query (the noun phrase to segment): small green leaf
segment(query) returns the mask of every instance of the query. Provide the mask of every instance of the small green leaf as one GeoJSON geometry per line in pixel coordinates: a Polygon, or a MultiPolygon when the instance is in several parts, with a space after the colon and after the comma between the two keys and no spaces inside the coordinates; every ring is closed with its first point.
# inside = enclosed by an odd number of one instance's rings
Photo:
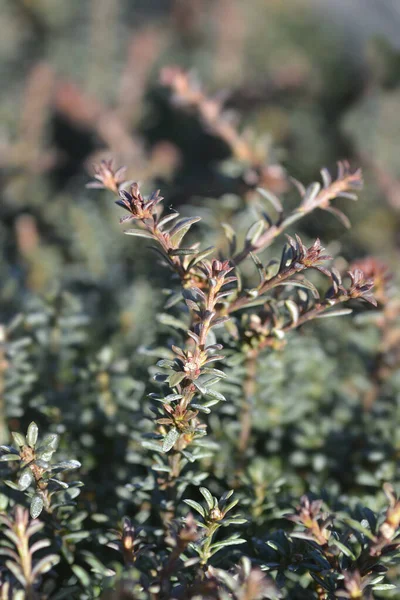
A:
{"type": "Polygon", "coordinates": [[[39,576],[43,575],[49,571],[54,566],[60,562],[60,556],[55,554],[51,554],[44,557],[36,563],[32,571],[32,578],[34,579],[39,576]]]}
{"type": "Polygon", "coordinates": [[[75,531],[77,532],[72,532],[67,534],[63,536],[63,540],[68,541],[66,542],[71,542],[75,543],[88,538],[90,534],[89,531],[75,531]]]}
{"type": "Polygon", "coordinates": [[[230,503],[224,508],[224,514],[228,513],[231,510],[238,504],[239,500],[237,499],[235,500],[234,500],[230,503]]]}
{"type": "Polygon", "coordinates": [[[50,433],[49,433],[44,436],[38,449],[38,452],[46,451],[50,451],[54,452],[57,450],[59,442],[59,438],[58,434],[50,433]]]}
{"type": "Polygon", "coordinates": [[[272,540],[267,540],[266,542],[266,546],[267,545],[277,552],[280,552],[284,554],[281,547],[280,549],[277,544],[272,540]]]}
{"type": "Polygon", "coordinates": [[[375,540],[375,536],[374,535],[370,530],[354,519],[349,518],[346,514],[342,519],[346,524],[355,529],[373,541],[375,540]]]}
{"type": "Polygon", "coordinates": [[[153,377],[153,379],[157,382],[162,383],[166,383],[168,380],[168,375],[167,375],[163,373],[156,373],[153,377]]]}
{"type": "Polygon", "coordinates": [[[17,484],[9,480],[4,480],[4,484],[6,485],[12,489],[20,491],[19,490],[19,488],[17,484]]]}
{"type": "Polygon", "coordinates": [[[42,549],[51,545],[51,543],[49,539],[41,539],[36,542],[30,547],[30,553],[32,557],[35,552],[36,552],[42,549]]]}
{"type": "Polygon", "coordinates": [[[216,399],[216,400],[225,402],[226,400],[225,396],[222,394],[212,389],[208,388],[207,388],[206,392],[206,396],[209,397],[216,399]]]}
{"type": "Polygon", "coordinates": [[[68,489],[69,487],[69,485],[67,483],[54,478],[50,477],[48,481],[52,483],[54,487],[64,489],[68,489]]]}
{"type": "Polygon", "coordinates": [[[172,245],[178,246],[183,238],[189,230],[193,224],[201,220],[201,217],[193,217],[191,218],[186,218],[179,221],[175,224],[173,228],[169,232],[172,245]]]}
{"type": "Polygon", "coordinates": [[[171,221],[179,217],[179,213],[178,212],[174,212],[168,214],[163,217],[157,222],[158,228],[160,228],[162,227],[170,221],[171,221]]]}
{"type": "Polygon", "coordinates": [[[171,468],[165,465],[153,465],[152,468],[153,471],[160,472],[165,472],[170,473],[171,469],[171,468]]]}
{"type": "Polygon", "coordinates": [[[285,301],[285,305],[288,310],[290,314],[290,316],[294,325],[297,323],[299,316],[299,308],[296,303],[292,300],[289,299],[285,301]]]}
{"type": "Polygon", "coordinates": [[[313,203],[317,196],[320,191],[321,187],[320,183],[316,182],[314,182],[308,186],[302,199],[301,205],[304,206],[302,207],[308,206],[313,203]]]}
{"type": "Polygon", "coordinates": [[[323,318],[334,317],[347,315],[352,313],[352,309],[346,308],[345,309],[341,309],[330,311],[325,312],[316,316],[317,319],[323,318]]]}
{"type": "Polygon", "coordinates": [[[332,543],[332,545],[334,545],[340,549],[345,555],[355,561],[356,559],[356,557],[352,551],[346,546],[342,543],[337,540],[333,540],[332,543]]]}
{"type": "Polygon", "coordinates": [[[210,414],[211,410],[207,407],[196,403],[191,403],[191,405],[190,406],[195,409],[206,414],[210,414]]]}
{"type": "Polygon", "coordinates": [[[143,440],[141,444],[143,448],[147,448],[146,449],[155,451],[161,453],[162,451],[162,445],[159,443],[154,441],[148,440],[143,440]]]}
{"type": "Polygon", "coordinates": [[[295,287],[303,288],[307,289],[311,291],[314,298],[319,299],[319,293],[315,286],[311,282],[304,278],[303,279],[289,280],[276,283],[274,287],[282,286],[295,287]]]}
{"type": "Polygon", "coordinates": [[[16,552],[10,549],[11,548],[0,547],[0,556],[6,556],[11,557],[14,561],[18,562],[19,558],[16,552]]]}
{"type": "Polygon", "coordinates": [[[168,309],[180,302],[182,299],[182,295],[179,291],[178,293],[174,293],[170,295],[169,299],[167,301],[164,306],[165,309],[168,309]]]}
{"type": "Polygon", "coordinates": [[[251,308],[263,305],[268,301],[264,295],[259,296],[259,297],[246,303],[245,307],[247,308],[251,308]]]}
{"type": "Polygon", "coordinates": [[[236,517],[231,517],[233,518],[228,518],[226,521],[225,518],[222,524],[223,526],[227,526],[231,524],[240,525],[242,525],[248,523],[248,520],[244,518],[236,517]]]}
{"type": "Polygon", "coordinates": [[[5,454],[0,457],[0,461],[6,462],[8,461],[12,461],[21,460],[19,455],[13,454],[5,454]]]}
{"type": "Polygon", "coordinates": [[[189,270],[199,262],[201,261],[211,254],[215,251],[215,247],[211,246],[202,251],[201,251],[189,262],[188,269],[189,270]]]}
{"type": "Polygon", "coordinates": [[[10,560],[5,562],[5,565],[14,576],[25,589],[27,581],[26,580],[19,565],[18,565],[14,562],[10,560]]]}
{"type": "Polygon", "coordinates": [[[157,367],[164,368],[173,368],[175,365],[175,361],[168,359],[160,359],[156,364],[157,367]]]}
{"type": "Polygon", "coordinates": [[[22,447],[26,445],[26,441],[25,436],[17,432],[12,432],[11,434],[15,443],[17,446],[18,447],[22,447]]]}
{"type": "Polygon", "coordinates": [[[28,428],[26,438],[28,445],[32,448],[34,448],[37,441],[38,435],[38,427],[35,422],[31,422],[28,428]]]}
{"type": "Polygon", "coordinates": [[[306,213],[306,211],[302,208],[300,208],[295,210],[292,214],[288,215],[281,224],[281,228],[286,228],[299,220],[303,218],[306,213]]]}
{"type": "Polygon", "coordinates": [[[177,441],[179,439],[180,435],[179,431],[175,428],[171,428],[165,437],[163,441],[162,450],[166,454],[174,445],[177,441]]]}
{"type": "Polygon", "coordinates": [[[203,496],[206,501],[208,508],[209,512],[210,511],[216,506],[216,501],[208,489],[204,487],[200,487],[199,490],[200,492],[203,496]]]}
{"type": "Polygon", "coordinates": [[[169,326],[175,329],[179,329],[185,331],[187,330],[188,326],[185,322],[179,319],[178,319],[167,313],[162,313],[157,315],[157,321],[162,324],[165,325],[169,326]]]}
{"type": "Polygon", "coordinates": [[[208,390],[207,389],[199,380],[194,380],[196,381],[193,381],[194,386],[198,389],[201,394],[204,395],[206,394],[208,390]]]}
{"type": "Polygon", "coordinates": [[[283,207],[279,199],[271,192],[270,191],[263,188],[257,187],[257,191],[261,196],[267,200],[268,200],[278,213],[282,213],[283,211],[283,207]]]}
{"type": "Polygon", "coordinates": [[[211,546],[211,549],[210,556],[212,556],[220,550],[226,547],[246,543],[246,540],[242,538],[237,538],[235,539],[231,539],[219,542],[216,543],[211,546]]]}
{"type": "Polygon", "coordinates": [[[88,589],[91,585],[91,582],[90,577],[86,571],[80,566],[75,564],[71,566],[71,568],[76,576],[83,587],[88,589]]]}
{"type": "Polygon", "coordinates": [[[185,372],[178,371],[180,372],[174,372],[168,379],[169,386],[172,388],[177,386],[186,376],[185,372]]]}
{"type": "Polygon", "coordinates": [[[33,483],[34,477],[30,468],[26,468],[28,469],[24,469],[20,476],[18,480],[18,487],[20,491],[24,491],[33,483]]]}
{"type": "Polygon", "coordinates": [[[229,250],[231,254],[231,255],[235,254],[237,247],[237,238],[236,233],[232,226],[227,223],[222,223],[221,225],[224,231],[226,237],[229,243],[229,250]]]}
{"type": "Polygon", "coordinates": [[[193,255],[198,253],[199,252],[195,249],[191,248],[179,248],[175,249],[171,249],[167,251],[170,256],[178,256],[193,255]]]}
{"type": "Polygon", "coordinates": [[[232,488],[231,490],[225,491],[222,495],[220,499],[220,503],[224,503],[234,494],[234,490],[232,488]]]}
{"type": "Polygon", "coordinates": [[[19,451],[13,447],[8,445],[1,445],[0,447],[0,451],[2,451],[8,453],[19,455],[19,451]]]}
{"type": "MultiPolygon", "coordinates": [[[[17,549],[19,547],[20,543],[19,537],[17,536],[15,532],[10,529],[4,529],[4,531],[2,532],[7,538],[13,542],[17,549]]],[[[8,526],[8,522],[6,525],[8,526]]]]}
{"type": "Polygon", "coordinates": [[[218,378],[218,379],[222,378],[226,379],[227,377],[226,373],[225,373],[222,371],[215,368],[203,367],[202,369],[202,373],[205,374],[211,374],[218,378]]]}
{"type": "Polygon", "coordinates": [[[197,502],[193,500],[189,499],[185,499],[184,502],[189,506],[195,510],[204,518],[205,518],[205,512],[203,507],[197,502]]]}
{"type": "Polygon", "coordinates": [[[44,449],[43,450],[43,446],[41,451],[40,447],[36,452],[36,455],[38,459],[46,463],[47,462],[48,463],[51,459],[54,453],[54,450],[44,449]]]}
{"type": "Polygon", "coordinates": [[[51,471],[56,471],[60,472],[60,471],[76,469],[81,467],[81,463],[79,461],[75,460],[66,460],[56,464],[51,467],[51,471]]]}
{"type": "Polygon", "coordinates": [[[30,508],[30,514],[33,519],[37,518],[41,513],[43,509],[44,505],[44,503],[42,497],[37,494],[35,494],[32,499],[31,501],[30,508]]]}
{"type": "Polygon", "coordinates": [[[384,591],[394,589],[396,589],[396,585],[392,584],[377,584],[379,585],[375,585],[372,587],[373,591],[384,591]]]}
{"type": "Polygon", "coordinates": [[[129,229],[124,231],[124,234],[143,238],[152,239],[154,240],[155,238],[152,234],[144,230],[133,229],[129,229]]]}
{"type": "Polygon", "coordinates": [[[246,244],[254,246],[259,238],[263,232],[265,227],[265,222],[264,220],[260,220],[256,222],[249,228],[249,229],[246,235],[245,240],[246,244]]]}

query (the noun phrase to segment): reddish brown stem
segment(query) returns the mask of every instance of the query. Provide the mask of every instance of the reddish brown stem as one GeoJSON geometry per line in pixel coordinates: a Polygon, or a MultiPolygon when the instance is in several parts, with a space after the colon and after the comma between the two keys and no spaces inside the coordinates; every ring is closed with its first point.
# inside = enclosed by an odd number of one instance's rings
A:
{"type": "MultiPolygon", "coordinates": [[[[279,273],[272,277],[268,280],[262,283],[257,289],[258,295],[257,297],[261,296],[292,276],[300,272],[305,268],[302,264],[297,269],[293,267],[289,268],[287,271],[279,273]]],[[[229,305],[228,310],[229,314],[246,307],[246,305],[251,303],[254,301],[254,297],[250,297],[246,295],[240,296],[229,305]]]]}
{"type": "Polygon", "coordinates": [[[361,173],[357,172],[332,182],[328,187],[322,188],[313,201],[301,206],[278,224],[273,225],[258,238],[257,241],[244,247],[240,252],[233,257],[232,262],[237,266],[247,258],[252,253],[257,254],[265,249],[283,232],[291,225],[316,209],[329,209],[332,200],[351,189],[352,182],[358,178],[361,173]]]}

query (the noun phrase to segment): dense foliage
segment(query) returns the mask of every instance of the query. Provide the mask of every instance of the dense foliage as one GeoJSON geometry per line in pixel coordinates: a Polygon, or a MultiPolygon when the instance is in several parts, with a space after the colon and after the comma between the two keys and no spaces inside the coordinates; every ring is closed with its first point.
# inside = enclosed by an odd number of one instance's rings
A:
{"type": "Polygon", "coordinates": [[[272,599],[397,598],[400,592],[399,418],[400,414],[400,299],[398,275],[392,271],[397,259],[398,191],[396,154],[384,155],[393,134],[386,125],[387,106],[395,102],[400,75],[397,53],[382,43],[371,46],[366,64],[354,48],[353,61],[345,60],[312,11],[300,22],[280,3],[254,2],[254,13],[238,0],[171,2],[137,7],[134,37],[128,42],[125,62],[115,59],[115,40],[128,40],[131,14],[122,0],[93,0],[89,19],[84,2],[57,11],[51,3],[11,2],[0,19],[10,27],[2,42],[27,61],[20,114],[14,107],[21,85],[11,59],[1,64],[11,83],[6,100],[0,104],[7,134],[1,148],[0,262],[0,600],[112,599],[272,599]],[[189,66],[208,74],[212,57],[214,85],[230,88],[212,96],[189,66]],[[373,93],[383,117],[371,123],[368,114],[373,93]],[[261,42],[258,33],[265,19],[275,35],[261,42]],[[91,39],[88,55],[82,51],[87,36],[91,39]],[[368,176],[365,190],[359,163],[368,176]],[[207,35],[211,21],[216,29],[212,38],[207,35]],[[345,154],[351,161],[332,164],[345,154]],[[73,61],[78,50],[85,59],[73,61]]]}

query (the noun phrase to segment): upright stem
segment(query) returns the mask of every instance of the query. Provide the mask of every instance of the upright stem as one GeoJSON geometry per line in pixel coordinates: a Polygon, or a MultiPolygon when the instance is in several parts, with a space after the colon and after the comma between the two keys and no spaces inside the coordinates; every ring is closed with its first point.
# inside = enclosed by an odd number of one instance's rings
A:
{"type": "Polygon", "coordinates": [[[32,585],[33,585],[32,576],[32,558],[29,549],[29,538],[26,534],[26,523],[18,523],[16,532],[19,539],[19,543],[17,547],[20,559],[20,563],[22,568],[23,574],[26,581],[26,585],[25,589],[26,595],[26,600],[33,600],[35,596],[32,585]]]}
{"type": "Polygon", "coordinates": [[[210,548],[213,538],[214,534],[218,528],[218,524],[213,524],[209,525],[206,535],[206,539],[203,546],[201,558],[200,563],[203,567],[203,568],[207,566],[207,563],[210,557],[210,548]]]}

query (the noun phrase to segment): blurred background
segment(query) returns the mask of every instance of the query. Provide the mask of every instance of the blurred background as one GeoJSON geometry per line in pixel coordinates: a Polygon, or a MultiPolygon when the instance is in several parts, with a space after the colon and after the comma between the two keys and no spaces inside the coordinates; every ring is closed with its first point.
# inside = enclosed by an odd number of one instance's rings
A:
{"type": "MultiPolygon", "coordinates": [[[[322,166],[335,173],[336,161],[343,159],[364,170],[365,188],[358,203],[337,201],[353,223],[350,231],[325,212],[310,215],[297,230],[307,242],[319,235],[341,268],[372,255],[379,261],[368,266],[381,274],[392,270],[396,282],[400,243],[400,2],[394,0],[70,0],[1,0],[0,23],[0,196],[0,322],[6,325],[20,310],[24,313],[23,331],[37,342],[27,364],[25,357],[8,372],[10,393],[6,409],[12,429],[20,429],[18,421],[28,406],[35,418],[38,411],[52,422],[65,423],[78,446],[94,447],[88,423],[105,422],[143,393],[143,371],[157,360],[137,350],[159,343],[154,313],[163,303],[163,276],[141,241],[122,235],[113,198],[109,192],[84,189],[93,174],[92,163],[111,156],[117,166],[128,165],[128,177],[141,182],[146,192],[160,186],[168,206],[202,215],[205,225],[199,234],[202,243],[221,241],[209,238],[207,225],[243,218],[243,205],[258,184],[271,190],[291,209],[299,200],[288,176],[307,184],[319,179],[322,166]],[[121,379],[123,371],[139,377],[124,388],[121,379]]],[[[384,435],[373,418],[366,417],[370,431],[360,417],[360,407],[371,407],[379,394],[382,399],[377,409],[394,428],[399,408],[393,400],[400,389],[399,364],[400,329],[398,301],[393,301],[383,322],[362,328],[357,319],[324,326],[271,361],[265,388],[272,404],[259,429],[275,427],[265,446],[275,459],[285,461],[280,449],[285,437],[296,442],[286,451],[295,469],[311,464],[329,477],[335,469],[351,488],[357,476],[360,485],[373,486],[395,477],[400,449],[399,433],[386,426],[384,435]],[[329,418],[324,432],[314,412],[323,402],[329,418]],[[370,462],[362,447],[367,437],[375,452],[370,462]],[[360,451],[365,470],[359,470],[360,451]],[[341,473],[344,459],[349,469],[341,473]]],[[[97,478],[96,465],[105,459],[97,454],[85,467],[97,478]]]]}
{"type": "Polygon", "coordinates": [[[7,275],[2,277],[3,300],[12,287],[40,291],[59,278],[87,284],[117,276],[109,270],[121,255],[113,216],[105,216],[103,201],[83,189],[95,162],[106,156],[129,167],[129,176],[151,187],[159,184],[171,205],[191,202],[194,196],[219,198],[225,194],[244,193],[251,179],[243,165],[271,166],[262,182],[278,193],[287,191],[284,171],[306,183],[316,179],[322,165],[333,169],[337,160],[345,158],[365,171],[366,185],[361,204],[350,208],[353,227],[350,235],[338,229],[351,258],[373,253],[396,265],[399,244],[400,178],[399,138],[400,62],[400,6],[396,0],[290,0],[190,0],[104,0],[57,2],[50,0],[3,0],[1,13],[0,72],[3,84],[0,105],[0,172],[2,241],[7,275]],[[204,107],[188,96],[172,72],[162,72],[167,66],[178,66],[190,73],[191,85],[200,86],[204,107]],[[252,146],[253,157],[236,149],[230,128],[252,146]],[[176,99],[171,102],[171,87],[176,99]]]}

